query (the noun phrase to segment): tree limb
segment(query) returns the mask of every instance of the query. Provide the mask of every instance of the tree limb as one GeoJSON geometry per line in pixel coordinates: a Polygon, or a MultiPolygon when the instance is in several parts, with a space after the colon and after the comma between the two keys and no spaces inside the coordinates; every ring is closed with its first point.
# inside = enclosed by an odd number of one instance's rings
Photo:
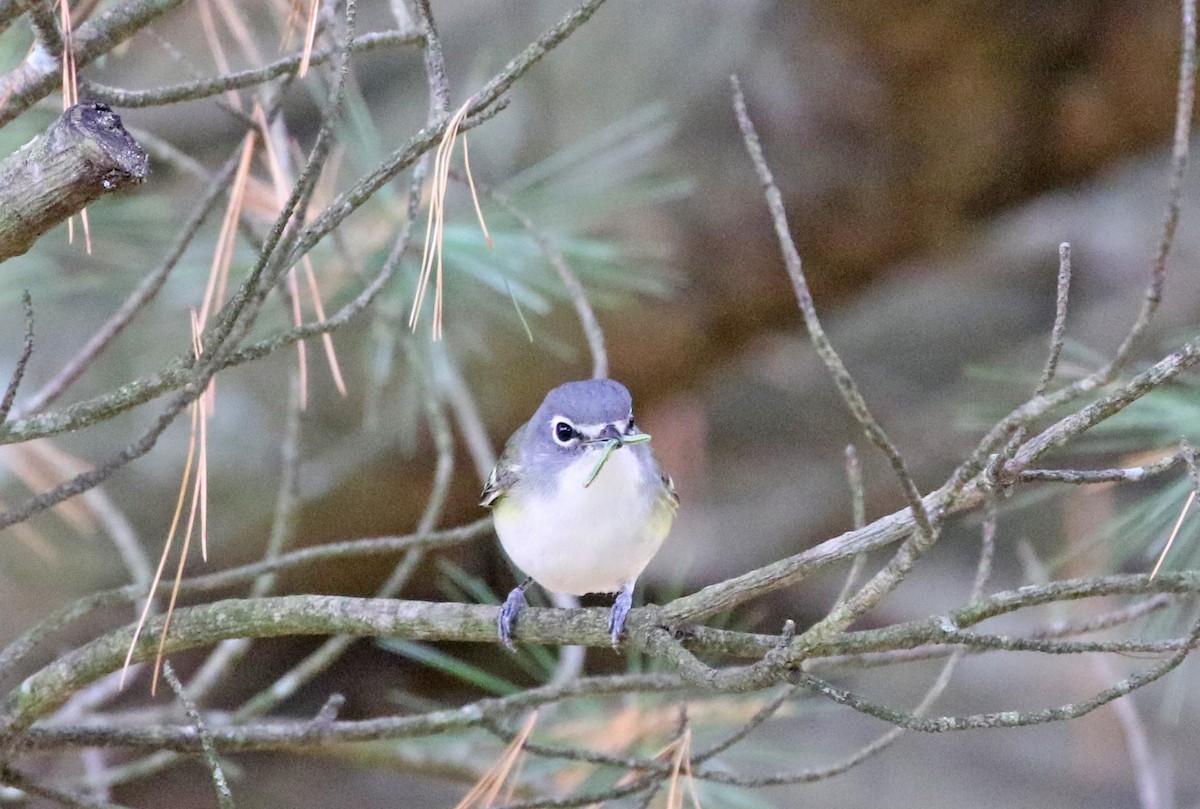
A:
{"type": "Polygon", "coordinates": [[[45,131],[0,163],[0,261],[25,253],[42,234],[104,194],[142,183],[149,172],[146,153],[123,128],[120,118],[105,103],[85,101],[68,109],[45,131]]]}

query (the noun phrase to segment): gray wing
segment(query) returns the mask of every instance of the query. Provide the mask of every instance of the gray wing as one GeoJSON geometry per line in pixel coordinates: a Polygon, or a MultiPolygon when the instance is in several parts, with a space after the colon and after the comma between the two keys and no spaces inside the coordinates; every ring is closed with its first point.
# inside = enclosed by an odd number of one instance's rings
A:
{"type": "Polygon", "coordinates": [[[677,508],[679,506],[680,500],[671,476],[663,471],[660,478],[666,492],[667,499],[677,508]]]}
{"type": "Polygon", "coordinates": [[[528,425],[526,424],[517,429],[509,439],[499,460],[491,472],[481,494],[480,506],[490,507],[513,487],[519,478],[520,468],[520,439],[528,425]]]}
{"type": "Polygon", "coordinates": [[[640,444],[637,449],[643,448],[650,460],[651,465],[658,475],[661,487],[661,496],[669,502],[673,508],[677,508],[680,502],[673,480],[669,474],[664,470],[658,460],[656,455],[651,447],[647,444],[640,444]]]}

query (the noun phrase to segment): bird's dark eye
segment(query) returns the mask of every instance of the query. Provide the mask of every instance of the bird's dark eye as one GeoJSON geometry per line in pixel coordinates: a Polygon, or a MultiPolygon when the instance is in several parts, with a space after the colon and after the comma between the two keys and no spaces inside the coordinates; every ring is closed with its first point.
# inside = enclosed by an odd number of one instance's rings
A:
{"type": "Polygon", "coordinates": [[[629,418],[626,430],[626,434],[636,434],[638,431],[635,422],[634,417],[631,415],[629,418]]]}
{"type": "Polygon", "coordinates": [[[565,421],[557,421],[553,426],[553,433],[557,442],[561,444],[567,444],[573,439],[577,437],[577,431],[571,424],[565,421]]]}

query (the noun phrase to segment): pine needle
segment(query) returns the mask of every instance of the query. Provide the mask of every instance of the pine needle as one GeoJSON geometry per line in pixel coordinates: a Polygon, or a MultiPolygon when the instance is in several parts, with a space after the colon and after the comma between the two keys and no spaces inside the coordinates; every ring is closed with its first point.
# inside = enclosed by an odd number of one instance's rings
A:
{"type": "MultiPolygon", "coordinates": [[[[302,411],[307,410],[308,392],[307,347],[305,341],[299,339],[296,343],[298,358],[298,407],[302,411]]],[[[299,296],[300,290],[296,275],[296,269],[294,266],[287,272],[286,281],[291,303],[293,324],[297,329],[303,324],[303,315],[299,296]]]]}
{"type": "MultiPolygon", "coordinates": [[[[207,422],[212,413],[211,408],[206,409],[206,397],[200,396],[193,403],[193,407],[198,411],[199,433],[199,455],[197,467],[197,479],[200,514],[202,561],[208,562],[208,508],[207,429],[207,422]]],[[[201,330],[196,312],[191,309],[190,316],[192,330],[193,350],[198,358],[202,351],[201,330]]],[[[194,494],[193,512],[197,506],[194,494]]]]}
{"type": "MultiPolygon", "coordinates": [[[[62,478],[56,471],[62,464],[56,464],[51,456],[52,447],[42,445],[44,441],[36,441],[21,445],[16,445],[6,448],[7,467],[32,493],[48,489],[62,482],[62,478]]],[[[65,500],[54,508],[54,513],[70,526],[77,534],[84,535],[92,533],[97,529],[96,519],[83,498],[65,500]]],[[[83,464],[78,464],[77,468],[69,473],[73,476],[87,467],[83,464]]]]}
{"type": "Polygon", "coordinates": [[[192,465],[196,448],[197,434],[196,421],[198,412],[193,406],[191,410],[192,418],[192,425],[185,465],[173,518],[159,562],[148,592],[145,604],[140,615],[123,664],[119,687],[123,688],[130,664],[139,638],[148,618],[148,614],[153,602],[152,596],[160,583],[162,576],[179,524],[186,498],[192,465]]]}
{"type": "Polygon", "coordinates": [[[90,226],[87,207],[80,208],[80,216],[85,242],[85,251],[87,255],[92,255],[92,241],[90,233],[90,226]]]}
{"type": "MultiPolygon", "coordinates": [[[[178,531],[190,484],[191,492],[191,504],[173,585],[159,640],[150,693],[155,695],[167,637],[192,537],[199,521],[202,557],[207,562],[207,507],[208,491],[207,468],[207,438],[206,423],[212,411],[205,409],[206,397],[202,394],[190,404],[191,422],[188,449],[175,510],[161,556],[123,664],[119,687],[123,688],[135,648],[146,623],[153,600],[151,596],[160,584],[166,563],[178,531]],[[193,481],[192,474],[194,461],[196,473],[193,481]]],[[[201,351],[201,327],[198,313],[194,309],[189,312],[193,350],[198,358],[201,351]]]]}
{"type": "Polygon", "coordinates": [[[584,488],[589,487],[598,476],[602,468],[608,460],[613,451],[625,444],[645,443],[651,440],[651,435],[643,433],[619,439],[614,438],[606,440],[601,456],[590,474],[583,484],[584,488]]]}
{"type": "MultiPolygon", "coordinates": [[[[60,0],[60,22],[62,30],[62,55],[61,53],[63,107],[64,111],[77,104],[79,99],[76,66],[73,45],[73,28],[69,0],[60,0]]],[[[85,250],[88,255],[92,255],[92,243],[86,206],[79,211],[85,239],[85,250]]],[[[74,244],[74,217],[68,217],[68,244],[74,244]]]]}
{"type": "Polygon", "coordinates": [[[199,314],[199,323],[202,331],[206,326],[210,315],[224,297],[225,286],[236,240],[237,224],[240,218],[252,157],[256,146],[257,132],[251,129],[245,136],[241,159],[232,184],[229,203],[226,209],[217,241],[217,245],[210,268],[210,273],[199,314]]]}
{"type": "MultiPolygon", "coordinates": [[[[276,203],[280,210],[286,202],[292,183],[290,175],[273,143],[265,116],[260,106],[256,104],[252,115],[263,130],[266,159],[272,178],[276,203]]],[[[300,260],[305,276],[306,284],[313,301],[313,307],[319,320],[325,320],[326,315],[310,256],[306,255],[300,260]]],[[[331,334],[326,331],[322,336],[322,342],[336,389],[343,396],[348,395],[331,334]]],[[[303,324],[301,294],[295,266],[289,270],[287,278],[289,292],[292,298],[293,325],[298,328],[303,324]]],[[[297,341],[300,384],[300,409],[306,409],[308,397],[307,347],[305,341],[297,341]]]]}
{"type": "Polygon", "coordinates": [[[284,17],[284,21],[281,27],[281,35],[277,50],[282,53],[288,46],[291,40],[291,35],[300,17],[300,10],[301,0],[274,0],[277,13],[284,17]]]}
{"type": "Polygon", "coordinates": [[[301,60],[297,74],[298,78],[302,78],[306,75],[310,62],[315,40],[317,21],[319,14],[320,0],[311,0],[309,8],[304,45],[301,60]]]}
{"type": "Polygon", "coordinates": [[[60,0],[60,20],[62,31],[62,42],[63,50],[61,59],[62,75],[63,110],[65,110],[78,103],[78,90],[75,60],[73,50],[73,34],[72,21],[69,0],[60,0]]]}
{"type": "MultiPolygon", "coordinates": [[[[327,359],[336,388],[342,397],[348,396],[348,390],[342,374],[333,342],[332,334],[327,331],[321,335],[327,359]]],[[[308,256],[303,256],[302,264],[308,284],[314,307],[318,320],[325,321],[326,315],[316,280],[311,260],[308,256]]]]}
{"type": "Polygon", "coordinates": [[[668,753],[672,754],[672,765],[665,805],[666,809],[683,809],[685,793],[690,799],[693,809],[702,809],[695,786],[691,768],[691,726],[684,728],[680,736],[660,751],[656,758],[660,758],[668,753]],[[681,782],[681,775],[685,780],[681,782]]]}
{"type": "Polygon", "coordinates": [[[473,178],[469,156],[468,141],[467,135],[463,134],[462,139],[464,167],[473,204],[479,224],[489,249],[494,249],[495,245],[488,231],[482,212],[476,187],[473,178]]]}
{"type": "MultiPolygon", "coordinates": [[[[415,332],[418,324],[425,297],[436,264],[436,273],[432,330],[432,337],[435,341],[442,339],[443,327],[443,272],[444,206],[454,145],[458,138],[458,130],[471,104],[470,98],[450,118],[441,142],[436,150],[431,181],[430,202],[421,268],[408,323],[409,328],[415,332]]],[[[464,158],[468,180],[478,218],[489,247],[494,246],[483,219],[470,169],[466,140],[464,135],[464,158]]]]}
{"type": "MultiPolygon", "coordinates": [[[[197,5],[202,27],[205,33],[206,40],[220,74],[227,74],[232,72],[218,33],[209,3],[211,0],[203,0],[197,5]]],[[[230,89],[225,93],[227,101],[234,110],[242,110],[241,99],[236,90],[230,89]]]]}
{"type": "MultiPolygon", "coordinates": [[[[272,180],[275,203],[278,209],[282,209],[289,195],[290,180],[274,145],[269,124],[261,107],[256,101],[252,114],[262,131],[266,161],[272,180]]],[[[299,383],[299,409],[307,410],[308,394],[308,377],[307,344],[302,340],[296,342],[299,383]]],[[[303,317],[299,285],[294,266],[288,269],[286,281],[291,301],[293,324],[298,329],[303,323],[303,317]]]]}
{"type": "MultiPolygon", "coordinates": [[[[155,694],[164,656],[166,641],[197,519],[199,512],[201,524],[202,557],[207,562],[207,498],[206,427],[205,396],[200,396],[191,403],[192,419],[192,442],[197,442],[197,430],[199,435],[196,474],[192,490],[191,506],[168,605],[159,639],[151,685],[151,695],[155,694]]],[[[196,312],[192,309],[190,316],[192,331],[193,349],[198,357],[201,350],[199,323],[196,312]]],[[[185,482],[188,473],[185,469],[185,482]]]]}
{"type": "Polygon", "coordinates": [[[511,774],[525,743],[532,732],[537,720],[537,712],[533,711],[522,728],[506,748],[500,759],[480,779],[456,806],[455,809],[471,809],[475,807],[483,809],[492,805],[511,774]]]}
{"type": "Polygon", "coordinates": [[[503,280],[511,302],[513,305],[524,332],[529,342],[534,344],[534,337],[531,328],[513,291],[507,275],[505,275],[503,280]]]}
{"type": "Polygon", "coordinates": [[[1166,544],[1161,553],[1151,573],[1150,578],[1152,580],[1156,577],[1163,563],[1179,532],[1184,519],[1189,510],[1196,498],[1196,490],[1193,488],[1188,497],[1174,526],[1166,544]]]}
{"type": "Polygon", "coordinates": [[[229,0],[216,0],[216,7],[229,30],[233,34],[239,45],[244,59],[251,64],[261,66],[265,63],[252,34],[241,15],[239,10],[242,4],[234,3],[229,0]]]}

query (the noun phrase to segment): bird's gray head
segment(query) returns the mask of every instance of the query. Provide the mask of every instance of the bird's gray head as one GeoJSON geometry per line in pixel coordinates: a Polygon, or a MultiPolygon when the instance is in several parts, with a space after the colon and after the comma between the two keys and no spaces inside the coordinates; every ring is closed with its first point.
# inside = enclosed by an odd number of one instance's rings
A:
{"type": "Polygon", "coordinates": [[[527,426],[526,447],[541,455],[575,458],[593,448],[600,448],[610,438],[620,439],[640,432],[634,423],[631,394],[621,383],[608,379],[593,379],[566,383],[550,391],[527,426]]]}

